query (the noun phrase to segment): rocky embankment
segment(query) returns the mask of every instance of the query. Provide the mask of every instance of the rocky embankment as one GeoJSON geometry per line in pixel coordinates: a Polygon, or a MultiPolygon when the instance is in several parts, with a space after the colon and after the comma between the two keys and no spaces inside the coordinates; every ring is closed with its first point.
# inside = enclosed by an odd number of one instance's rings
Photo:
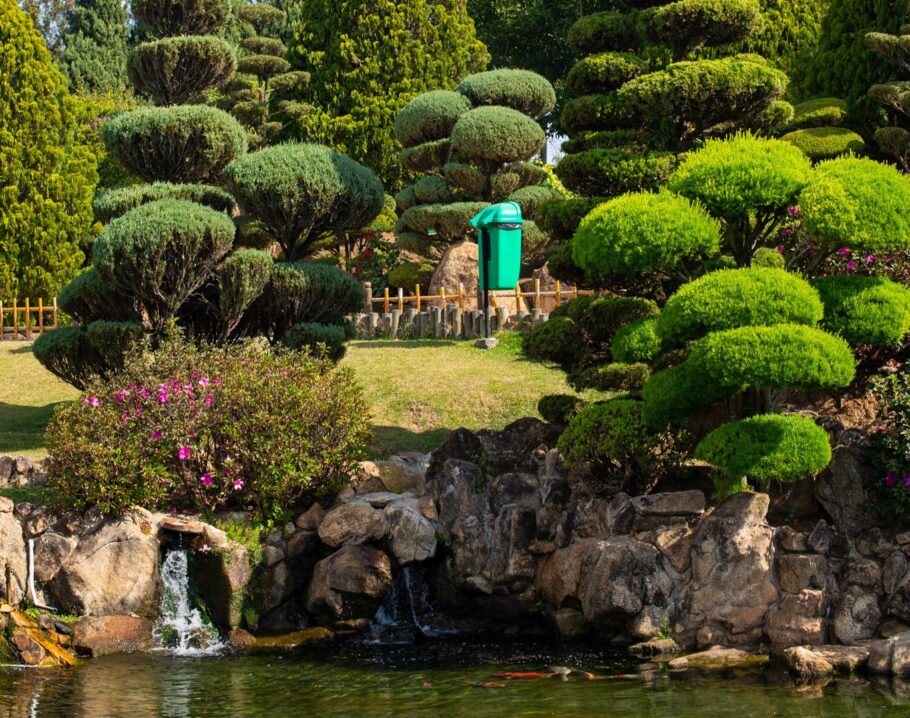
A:
{"type": "Polygon", "coordinates": [[[0,589],[13,603],[38,601],[84,617],[72,625],[71,646],[79,653],[95,654],[147,645],[160,600],[160,556],[171,545],[191,550],[193,581],[215,624],[238,645],[249,644],[249,632],[272,633],[316,625],[347,631],[365,629],[388,593],[399,569],[410,564],[429,565],[436,602],[450,614],[480,618],[511,631],[548,632],[567,638],[591,636],[614,645],[635,645],[635,652],[701,651],[676,660],[676,667],[756,661],[756,649],[766,646],[800,674],[819,675],[845,669],[910,675],[910,533],[888,533],[872,525],[856,507],[858,447],[837,447],[831,470],[816,482],[815,494],[826,515],[801,530],[768,524],[769,495],[739,493],[712,507],[699,489],[637,495],[600,496],[563,467],[552,427],[529,418],[498,432],[458,430],[431,457],[407,456],[364,466],[363,474],[327,507],[316,504],[256,546],[242,546],[218,528],[193,519],[137,510],[118,518],[53,514],[46,508],[0,500],[0,589]],[[28,585],[28,542],[32,539],[34,598],[28,585]]]}

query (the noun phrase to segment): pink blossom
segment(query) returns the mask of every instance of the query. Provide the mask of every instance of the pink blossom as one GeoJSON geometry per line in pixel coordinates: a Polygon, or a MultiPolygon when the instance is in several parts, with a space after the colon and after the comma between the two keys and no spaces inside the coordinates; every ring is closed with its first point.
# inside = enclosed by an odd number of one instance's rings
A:
{"type": "Polygon", "coordinates": [[[894,486],[896,482],[896,477],[893,473],[889,472],[885,477],[885,484],[890,487],[894,486]]]}
{"type": "Polygon", "coordinates": [[[783,254],[785,253],[785,249],[784,245],[779,245],[776,247],[776,251],[781,254],[783,254]]]}
{"type": "Polygon", "coordinates": [[[795,207],[790,207],[788,210],[788,214],[791,218],[795,218],[796,217],[800,214],[800,210],[799,206],[793,206],[795,207]]]}
{"type": "Polygon", "coordinates": [[[207,544],[204,544],[197,550],[201,553],[208,553],[211,551],[211,547],[207,544]]]}
{"type": "Polygon", "coordinates": [[[187,446],[182,446],[178,448],[177,455],[178,460],[183,461],[188,460],[191,455],[191,447],[187,446]]]}
{"type": "Polygon", "coordinates": [[[100,406],[100,401],[98,397],[94,395],[90,396],[83,397],[82,401],[83,405],[90,406],[96,408],[100,406]]]}
{"type": "Polygon", "coordinates": [[[200,482],[204,487],[208,487],[212,486],[213,482],[212,476],[208,473],[204,473],[200,478],[200,482]]]}
{"type": "Polygon", "coordinates": [[[148,389],[144,387],[141,387],[138,392],[141,399],[144,400],[148,399],[150,395],[150,393],[148,389]]]}
{"type": "Polygon", "coordinates": [[[207,387],[211,380],[207,377],[203,377],[198,380],[198,382],[199,386],[203,388],[207,387]]]}
{"type": "Polygon", "coordinates": [[[207,394],[205,397],[204,401],[205,405],[210,407],[214,404],[213,395],[211,394],[207,394]]]}
{"type": "Polygon", "coordinates": [[[157,431],[152,431],[150,437],[152,441],[157,441],[161,439],[162,437],[162,433],[163,432],[155,430],[157,431]]]}
{"type": "Polygon", "coordinates": [[[856,266],[856,262],[855,261],[851,259],[846,265],[847,269],[851,271],[855,270],[856,266]]]}
{"type": "Polygon", "coordinates": [[[905,487],[910,487],[910,474],[906,474],[903,480],[903,483],[905,487]]]}
{"type": "Polygon", "coordinates": [[[236,478],[232,483],[234,490],[239,490],[243,488],[244,484],[244,480],[240,478],[236,478]]]}
{"type": "Polygon", "coordinates": [[[873,255],[867,255],[864,260],[867,265],[872,265],[875,261],[875,256],[873,255]]]}
{"type": "Polygon", "coordinates": [[[847,256],[850,254],[850,250],[847,246],[842,246],[838,251],[839,255],[843,257],[847,256]]]}

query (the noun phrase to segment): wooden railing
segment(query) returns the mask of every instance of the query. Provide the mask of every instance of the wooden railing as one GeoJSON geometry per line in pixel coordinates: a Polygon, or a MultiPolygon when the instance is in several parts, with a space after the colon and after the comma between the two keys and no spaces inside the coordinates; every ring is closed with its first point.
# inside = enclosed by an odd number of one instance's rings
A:
{"type": "MultiPolygon", "coordinates": [[[[373,312],[375,304],[383,304],[382,312],[388,314],[394,307],[402,313],[407,305],[415,305],[417,312],[421,312],[425,307],[434,306],[444,307],[451,303],[461,309],[465,309],[465,301],[471,295],[465,292],[464,284],[460,282],[455,292],[448,292],[442,287],[439,294],[432,295],[422,294],[420,284],[416,285],[414,293],[406,296],[400,287],[394,295],[387,287],[381,296],[373,296],[371,282],[364,282],[365,303],[364,312],[368,314],[373,312]]],[[[556,306],[579,296],[595,294],[590,290],[581,290],[572,286],[563,288],[560,282],[556,280],[554,290],[542,290],[540,279],[534,279],[532,291],[523,290],[520,282],[513,290],[490,291],[490,305],[494,309],[500,306],[506,306],[514,301],[514,312],[524,311],[524,300],[530,301],[533,308],[540,309],[544,298],[554,298],[556,306]]]]}
{"type": "Polygon", "coordinates": [[[40,298],[35,306],[27,298],[22,305],[16,298],[9,305],[0,300],[0,341],[21,339],[30,340],[48,330],[58,328],[58,310],[56,298],[50,304],[46,304],[40,298]]]}

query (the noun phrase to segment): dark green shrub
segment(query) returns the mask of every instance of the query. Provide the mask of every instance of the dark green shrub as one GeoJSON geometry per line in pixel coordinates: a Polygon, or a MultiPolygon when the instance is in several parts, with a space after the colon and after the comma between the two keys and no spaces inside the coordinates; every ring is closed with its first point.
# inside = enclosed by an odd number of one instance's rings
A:
{"type": "Polygon", "coordinates": [[[582,219],[593,209],[607,200],[597,197],[585,197],[551,202],[542,206],[539,211],[538,224],[553,237],[559,239],[571,239],[582,219]]]}
{"type": "Polygon", "coordinates": [[[158,182],[147,185],[134,185],[112,189],[96,196],[93,205],[96,219],[105,224],[140,205],[163,199],[176,199],[192,201],[222,212],[231,216],[235,207],[234,199],[224,190],[210,185],[192,184],[174,184],[166,182],[158,182]]]}
{"type": "Polygon", "coordinates": [[[102,134],[109,151],[124,165],[147,181],[190,182],[218,181],[225,166],[246,151],[246,135],[243,128],[231,115],[212,107],[195,105],[166,108],[144,108],[116,115],[105,124],[102,134]]]}
{"type": "Polygon", "coordinates": [[[442,177],[431,175],[427,175],[416,181],[410,188],[413,192],[414,202],[417,204],[429,204],[450,202],[454,200],[454,196],[451,188],[446,180],[442,177]]]}
{"type": "Polygon", "coordinates": [[[826,310],[822,324],[825,329],[841,336],[855,347],[871,345],[884,347],[898,345],[910,330],[910,290],[884,277],[847,275],[824,277],[814,282],[826,310]]]}
{"type": "Polygon", "coordinates": [[[642,403],[633,400],[618,399],[610,401],[588,405],[572,418],[559,440],[558,447],[569,466],[590,462],[598,466],[612,461],[634,464],[636,468],[643,469],[653,462],[652,453],[657,444],[656,437],[642,419],[642,403]]]}
{"type": "Polygon", "coordinates": [[[567,370],[582,362],[584,355],[584,348],[581,329],[573,320],[566,316],[551,316],[549,320],[532,328],[523,338],[523,352],[533,360],[554,362],[567,370]]]}
{"type": "Polygon", "coordinates": [[[485,173],[470,165],[459,162],[447,162],[442,169],[444,178],[454,187],[474,196],[481,197],[486,189],[490,179],[485,173]]]}
{"type": "Polygon", "coordinates": [[[464,237],[470,226],[470,219],[489,205],[485,202],[456,202],[448,204],[439,204],[417,205],[407,210],[402,214],[396,227],[396,231],[400,232],[406,229],[426,235],[428,230],[435,230],[435,235],[428,237],[432,241],[450,242],[464,237]]]}
{"type": "Polygon", "coordinates": [[[823,307],[816,291],[808,282],[783,270],[770,268],[747,268],[715,271],[684,285],[668,300],[657,320],[657,332],[668,346],[680,346],[711,332],[745,326],[791,323],[815,325],[822,319],[823,307]]]}
{"type": "Polygon", "coordinates": [[[501,69],[471,75],[460,82],[455,89],[459,93],[468,98],[475,107],[495,105],[510,108],[520,113],[534,117],[539,117],[553,110],[557,101],[553,87],[546,79],[535,73],[527,70],[501,69]]]}
{"type": "Polygon", "coordinates": [[[55,500],[71,511],[95,507],[105,514],[116,514],[131,506],[206,513],[229,508],[251,508],[266,522],[301,505],[304,498],[336,490],[348,481],[369,437],[365,404],[350,372],[288,350],[269,351],[254,342],[217,348],[170,339],[151,357],[136,353],[119,373],[105,381],[91,382],[82,401],[66,404],[56,412],[48,430],[48,478],[55,500]]]}
{"type": "Polygon", "coordinates": [[[100,358],[100,366],[104,375],[123,369],[125,359],[132,349],[140,342],[143,335],[143,326],[137,322],[123,322],[104,320],[97,320],[90,323],[85,327],[87,339],[100,358]]]}
{"type": "Polygon", "coordinates": [[[647,363],[609,363],[594,366],[569,375],[568,381],[574,390],[581,391],[588,389],[592,389],[600,391],[617,391],[626,392],[640,390],[651,375],[651,370],[647,363]]]}
{"type": "Polygon", "coordinates": [[[657,317],[653,316],[638,320],[626,325],[617,331],[613,337],[610,347],[614,360],[618,362],[630,363],[647,362],[652,361],[660,355],[662,346],[662,341],[657,329],[657,317]]]}
{"type": "Polygon", "coordinates": [[[699,206],[682,197],[666,192],[656,194],[647,193],[623,195],[594,209],[581,223],[573,240],[573,259],[582,269],[598,274],[636,274],[661,272],[671,270],[687,259],[698,259],[713,256],[720,250],[720,224],[699,206]]]}
{"type": "Polygon", "coordinates": [[[605,50],[637,50],[643,45],[643,38],[636,24],[636,14],[611,11],[588,15],[581,18],[571,27],[568,36],[568,43],[579,54],[595,53],[605,50]]]}
{"type": "Polygon", "coordinates": [[[855,376],[855,360],[848,344],[842,339],[815,328],[797,324],[777,324],[773,326],[748,326],[710,333],[694,345],[687,360],[714,384],[737,392],[747,387],[759,389],[811,388],[836,388],[848,386],[855,376]]]}
{"type": "Polygon", "coordinates": [[[282,74],[288,71],[291,67],[289,62],[283,58],[269,55],[246,55],[238,60],[237,67],[238,72],[255,76],[262,82],[276,75],[282,74]]]}
{"type": "Polygon", "coordinates": [[[695,49],[729,44],[749,37],[762,27],[761,10],[758,0],[679,0],[643,12],[641,16],[647,37],[657,44],[671,46],[675,58],[681,59],[695,49]]]}
{"type": "Polygon", "coordinates": [[[642,141],[642,134],[636,130],[627,129],[625,130],[595,131],[584,131],[576,133],[572,138],[565,141],[562,146],[564,152],[572,154],[592,149],[626,148],[630,151],[634,149],[643,152],[648,148],[642,141]]]}
{"type": "Polygon", "coordinates": [[[744,488],[742,480],[746,478],[761,482],[777,481],[792,482],[818,474],[831,462],[831,451],[827,433],[810,419],[800,416],[787,416],[764,414],[725,424],[708,434],[695,449],[695,456],[722,470],[724,475],[717,485],[721,494],[733,493],[744,488]]]}
{"type": "Polygon", "coordinates": [[[792,131],[782,136],[781,140],[789,142],[797,147],[813,161],[820,161],[834,158],[842,155],[862,153],[865,148],[865,143],[861,136],[849,129],[840,127],[813,127],[792,131]]]}
{"type": "Polygon", "coordinates": [[[594,296],[575,299],[563,306],[571,308],[577,303],[573,318],[577,321],[585,333],[587,342],[596,345],[607,346],[619,330],[629,323],[656,316],[659,311],[655,302],[641,297],[613,296],[603,297],[594,296]],[[584,298],[584,302],[577,301],[584,298]]]}
{"type": "Polygon", "coordinates": [[[798,198],[804,224],[812,239],[833,250],[844,246],[863,250],[880,251],[895,251],[910,247],[910,215],[905,211],[910,202],[910,180],[893,167],[862,158],[840,158],[820,163],[816,168],[811,181],[798,198]]]}
{"type": "Polygon", "coordinates": [[[245,50],[254,55],[261,55],[278,57],[282,57],[287,51],[286,45],[279,38],[260,36],[258,35],[242,39],[239,44],[245,50]]]}
{"type": "Polygon", "coordinates": [[[609,92],[618,88],[624,83],[647,71],[647,63],[637,55],[630,53],[618,53],[608,52],[589,56],[579,61],[568,74],[567,83],[570,90],[577,95],[585,95],[609,92]]]}
{"type": "Polygon", "coordinates": [[[346,351],[345,343],[348,337],[344,327],[339,325],[331,325],[312,323],[300,323],[292,327],[284,336],[283,343],[292,349],[298,350],[306,349],[316,356],[323,356],[327,359],[336,363],[342,359],[346,351]]]}
{"type": "Polygon", "coordinates": [[[189,297],[200,288],[232,247],[234,235],[234,223],[223,213],[183,200],[161,200],[140,206],[111,222],[97,239],[93,248],[93,263],[103,279],[118,292],[133,299],[142,312],[143,320],[153,331],[160,332],[189,297]]]}
{"type": "Polygon", "coordinates": [[[867,444],[871,466],[875,472],[863,482],[867,508],[874,514],[895,517],[906,516],[910,511],[910,483],[905,479],[910,473],[910,374],[902,371],[877,377],[872,381],[872,390],[880,406],[875,422],[882,427],[888,427],[886,431],[877,430],[868,437],[867,444]]]}
{"type": "Polygon", "coordinates": [[[159,0],[132,0],[131,7],[135,20],[145,31],[154,36],[161,37],[180,35],[203,35],[219,29],[224,25],[230,12],[230,3],[226,0],[170,0],[166,3],[159,0]]]}
{"type": "Polygon", "coordinates": [[[510,108],[494,106],[487,106],[471,110],[460,116],[451,133],[451,140],[453,148],[472,157],[499,163],[530,159],[542,146],[547,138],[537,122],[528,116],[510,108]]]}
{"type": "Polygon", "coordinates": [[[566,425],[577,412],[584,406],[585,402],[580,398],[573,395],[560,394],[558,395],[545,395],[539,400],[537,408],[540,415],[546,422],[559,425],[566,425]]]}
{"type": "Polygon", "coordinates": [[[388,277],[389,284],[394,287],[401,288],[412,292],[417,285],[423,287],[427,287],[434,271],[434,267],[431,263],[415,261],[416,262],[407,262],[396,267],[389,272],[388,277]]]}
{"type": "Polygon", "coordinates": [[[241,20],[254,26],[260,34],[265,29],[278,23],[282,22],[287,18],[286,13],[276,6],[265,3],[258,2],[244,5],[240,8],[238,15],[241,20]]]}
{"type": "Polygon", "coordinates": [[[515,202],[520,205],[523,216],[528,217],[537,216],[542,206],[550,202],[562,200],[562,194],[553,188],[545,185],[538,184],[529,186],[522,187],[508,194],[508,200],[515,202]]]}
{"type": "Polygon", "coordinates": [[[91,344],[83,327],[73,327],[64,327],[41,333],[32,346],[33,354],[47,370],[79,389],[85,389],[92,376],[97,374],[102,369],[101,358],[91,344]]]}
{"type": "Polygon", "coordinates": [[[228,41],[211,35],[181,35],[144,43],[134,48],[130,53],[127,64],[128,75],[135,88],[142,94],[149,95],[158,105],[171,105],[183,103],[198,98],[204,91],[220,87],[232,76],[237,67],[237,61],[233,49],[228,41]]]}
{"type": "Polygon", "coordinates": [[[452,153],[451,141],[447,138],[431,141],[405,148],[398,156],[404,168],[414,172],[431,172],[444,165],[451,159],[452,153]]]}
{"type": "Polygon", "coordinates": [[[572,134],[589,131],[621,131],[633,118],[633,114],[630,108],[618,98],[616,93],[588,95],[576,98],[566,103],[560,117],[560,124],[563,129],[572,134]]]}
{"type": "Polygon", "coordinates": [[[217,339],[223,341],[232,335],[241,322],[246,312],[261,295],[272,276],[273,260],[266,252],[253,249],[240,249],[233,252],[218,266],[215,276],[218,297],[219,323],[217,339]]]}
{"type": "Polygon", "coordinates": [[[594,149],[568,155],[559,162],[556,169],[557,175],[566,187],[573,191],[583,191],[589,194],[608,196],[621,194],[626,192],[655,190],[667,181],[677,165],[676,155],[668,152],[646,152],[642,154],[623,148],[594,149]]]}
{"type": "Polygon", "coordinates": [[[642,388],[642,395],[645,404],[642,411],[643,418],[650,426],[660,427],[670,424],[682,424],[698,409],[735,394],[737,390],[726,387],[712,381],[696,362],[684,361],[683,362],[655,372],[642,388]]]}
{"type": "Polygon", "coordinates": [[[372,171],[346,156],[321,145],[305,144],[286,144],[272,147],[237,159],[226,168],[225,174],[229,187],[245,211],[256,219],[282,247],[286,260],[305,258],[312,250],[314,244],[324,233],[364,227],[383,210],[385,195],[382,186],[372,171]]]}
{"type": "Polygon", "coordinates": [[[83,271],[62,289],[58,297],[58,306],[73,319],[81,323],[86,324],[103,317],[118,320],[133,320],[137,317],[127,298],[120,296],[109,284],[104,281],[96,268],[92,267],[83,271]]]}
{"type": "Polygon", "coordinates": [[[793,117],[787,125],[787,130],[791,131],[815,127],[829,127],[841,125],[847,116],[847,103],[843,100],[838,98],[822,97],[795,104],[793,117]]]}

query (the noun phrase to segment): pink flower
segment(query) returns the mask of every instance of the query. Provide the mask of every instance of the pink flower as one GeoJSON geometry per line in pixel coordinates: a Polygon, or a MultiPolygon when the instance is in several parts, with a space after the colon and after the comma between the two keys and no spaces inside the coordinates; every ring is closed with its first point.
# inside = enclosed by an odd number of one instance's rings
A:
{"type": "Polygon", "coordinates": [[[851,259],[847,264],[846,266],[848,270],[853,271],[856,267],[856,263],[855,261],[851,259]]]}
{"type": "Polygon", "coordinates": [[[785,253],[785,249],[784,245],[779,245],[776,247],[776,251],[781,254],[783,254],[785,253]]]}
{"type": "Polygon", "coordinates": [[[867,255],[864,260],[867,265],[872,265],[875,261],[875,256],[873,255],[867,255]]]}
{"type": "Polygon", "coordinates": [[[200,478],[201,484],[205,487],[211,487],[213,483],[212,476],[208,473],[204,473],[200,478]]]}
{"type": "Polygon", "coordinates": [[[800,214],[800,210],[799,206],[793,206],[795,207],[790,207],[788,210],[788,214],[791,218],[795,218],[796,217],[800,214]]]}
{"type": "Polygon", "coordinates": [[[903,483],[905,487],[910,487],[910,474],[906,474],[903,480],[903,483]]]}
{"type": "Polygon", "coordinates": [[[889,472],[885,477],[885,484],[890,487],[894,486],[896,482],[896,477],[893,473],[889,472]]]}
{"type": "Polygon", "coordinates": [[[201,553],[208,553],[211,551],[211,547],[207,544],[204,544],[197,550],[201,553]]]}
{"type": "Polygon", "coordinates": [[[155,430],[157,431],[152,431],[150,437],[152,441],[157,441],[161,439],[162,437],[162,433],[163,432],[155,430]]]}
{"type": "Polygon", "coordinates": [[[244,483],[243,479],[239,478],[238,478],[233,481],[233,486],[234,490],[239,490],[243,488],[244,484],[244,483]]]}
{"type": "Polygon", "coordinates": [[[100,406],[100,401],[98,397],[94,395],[83,397],[82,402],[84,406],[90,406],[96,408],[100,406]]]}
{"type": "Polygon", "coordinates": [[[188,460],[191,455],[191,447],[187,446],[183,446],[178,448],[177,455],[178,460],[183,461],[188,460]]]}
{"type": "Polygon", "coordinates": [[[838,251],[839,255],[843,257],[847,256],[850,254],[850,250],[848,247],[842,246],[838,251]]]}
{"type": "Polygon", "coordinates": [[[205,405],[210,407],[214,404],[213,395],[211,394],[207,394],[205,397],[204,401],[205,405]]]}
{"type": "Polygon", "coordinates": [[[210,381],[208,377],[203,377],[198,380],[199,387],[206,388],[210,381]]]}

